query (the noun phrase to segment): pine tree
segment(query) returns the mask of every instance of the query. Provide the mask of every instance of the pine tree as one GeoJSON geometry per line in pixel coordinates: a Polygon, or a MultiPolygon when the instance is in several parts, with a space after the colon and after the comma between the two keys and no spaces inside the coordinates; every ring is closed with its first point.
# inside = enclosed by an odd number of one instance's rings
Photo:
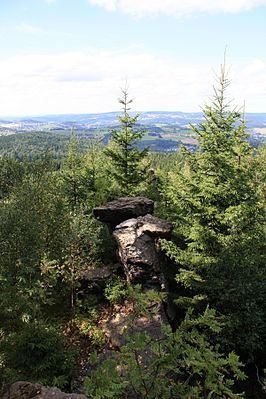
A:
{"type": "Polygon", "coordinates": [[[120,129],[111,131],[111,143],[105,152],[111,161],[113,168],[110,172],[113,176],[120,189],[121,194],[126,195],[131,195],[138,192],[140,184],[145,180],[147,167],[147,161],[145,164],[145,159],[148,153],[148,149],[139,150],[136,142],[142,138],[145,133],[136,128],[136,124],[140,114],[133,116],[129,116],[130,107],[129,107],[133,100],[128,98],[128,90],[126,86],[122,91],[122,98],[118,100],[122,107],[122,115],[118,117],[120,124],[120,129]]]}
{"type": "Polygon", "coordinates": [[[79,152],[79,141],[72,130],[70,140],[68,148],[68,153],[65,162],[63,166],[61,175],[62,179],[62,187],[65,197],[67,203],[71,211],[75,211],[77,207],[83,205],[86,201],[87,196],[87,192],[89,188],[89,177],[86,173],[84,158],[79,152]]]}
{"type": "Polygon", "coordinates": [[[263,244],[264,240],[263,227],[263,202],[261,192],[255,179],[254,160],[251,148],[246,140],[245,123],[242,113],[235,109],[231,110],[226,98],[226,90],[230,82],[227,77],[225,65],[222,65],[217,87],[214,90],[214,98],[212,104],[203,108],[204,120],[197,126],[192,126],[199,140],[199,149],[193,154],[184,150],[186,165],[181,172],[170,172],[165,194],[168,204],[168,217],[174,221],[177,245],[172,243],[164,243],[167,253],[175,260],[178,269],[177,278],[181,294],[178,300],[180,306],[195,306],[200,309],[209,304],[217,309],[219,313],[225,316],[224,346],[239,350],[247,356],[253,357],[255,352],[263,348],[263,340],[266,323],[264,307],[263,303],[266,299],[266,272],[263,260],[263,244]]]}

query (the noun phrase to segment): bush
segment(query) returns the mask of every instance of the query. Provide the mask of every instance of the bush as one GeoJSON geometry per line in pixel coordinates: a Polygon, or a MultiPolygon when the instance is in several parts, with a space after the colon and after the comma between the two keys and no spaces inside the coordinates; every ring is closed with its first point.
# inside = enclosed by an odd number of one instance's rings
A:
{"type": "Polygon", "coordinates": [[[105,334],[104,333],[102,329],[98,326],[97,325],[97,320],[94,320],[93,317],[78,316],[74,319],[73,319],[71,323],[75,330],[78,337],[81,338],[85,338],[90,341],[90,345],[91,344],[93,348],[99,348],[103,347],[106,342],[105,334]]]}
{"type": "Polygon", "coordinates": [[[33,323],[25,325],[22,331],[11,334],[2,342],[0,349],[3,354],[4,360],[4,370],[5,378],[10,381],[14,380],[23,379],[49,385],[56,385],[62,387],[70,383],[73,376],[74,364],[76,358],[76,354],[74,350],[66,350],[65,345],[65,339],[55,328],[42,324],[33,323]]]}
{"type": "MultiPolygon", "coordinates": [[[[237,355],[231,353],[227,356],[222,354],[208,342],[208,334],[203,331],[215,333],[220,333],[220,324],[213,311],[207,308],[203,315],[196,318],[189,312],[174,334],[168,325],[162,326],[163,338],[157,341],[153,340],[147,332],[139,332],[131,336],[127,336],[127,343],[111,357],[99,365],[85,381],[85,390],[88,398],[101,399],[108,399],[112,398],[123,399],[134,397],[141,399],[152,399],[191,398],[195,399],[220,398],[236,399],[243,398],[242,394],[234,393],[234,381],[246,379],[237,355]]],[[[97,364],[97,354],[91,360],[97,364]]]]}
{"type": "Polygon", "coordinates": [[[128,289],[125,281],[119,277],[114,277],[110,278],[106,285],[105,292],[105,296],[110,302],[112,304],[122,303],[125,298],[126,298],[128,293],[128,289]]]}

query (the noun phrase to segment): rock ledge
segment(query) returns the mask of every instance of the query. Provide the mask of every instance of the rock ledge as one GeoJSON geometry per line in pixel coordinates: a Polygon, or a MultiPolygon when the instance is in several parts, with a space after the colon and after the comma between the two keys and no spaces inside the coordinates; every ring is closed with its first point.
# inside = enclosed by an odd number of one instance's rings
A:
{"type": "Polygon", "coordinates": [[[96,218],[102,222],[108,224],[112,230],[119,224],[129,219],[134,218],[148,214],[152,214],[154,210],[154,201],[145,197],[124,197],[113,201],[111,201],[102,206],[93,209],[93,213],[96,218]]]}

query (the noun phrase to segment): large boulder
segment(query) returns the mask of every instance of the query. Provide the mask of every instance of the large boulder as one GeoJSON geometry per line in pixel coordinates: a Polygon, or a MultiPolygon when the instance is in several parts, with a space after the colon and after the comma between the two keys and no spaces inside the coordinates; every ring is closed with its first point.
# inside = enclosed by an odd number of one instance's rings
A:
{"type": "Polygon", "coordinates": [[[116,226],[116,227],[113,233],[118,245],[118,251],[119,257],[124,269],[128,282],[132,284],[141,284],[143,288],[152,288],[160,291],[164,282],[162,273],[163,263],[163,258],[158,249],[156,239],[160,237],[165,238],[170,238],[172,227],[171,223],[170,223],[148,214],[148,215],[130,219],[116,226]]]}
{"type": "Polygon", "coordinates": [[[124,221],[129,219],[134,218],[148,214],[152,214],[154,210],[154,202],[150,199],[143,197],[126,197],[111,201],[102,206],[93,209],[93,213],[96,218],[102,222],[110,226],[111,230],[112,230],[119,224],[124,221]]]}
{"type": "Polygon", "coordinates": [[[86,399],[86,396],[81,394],[68,394],[63,392],[57,388],[51,387],[46,387],[42,385],[23,381],[17,381],[9,386],[6,390],[1,397],[1,399],[86,399]]]}

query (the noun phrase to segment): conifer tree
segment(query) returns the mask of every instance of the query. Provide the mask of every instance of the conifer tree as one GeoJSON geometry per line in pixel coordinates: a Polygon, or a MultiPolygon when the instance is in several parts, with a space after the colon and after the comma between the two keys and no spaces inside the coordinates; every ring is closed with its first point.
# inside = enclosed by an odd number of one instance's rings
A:
{"type": "Polygon", "coordinates": [[[65,194],[66,200],[72,211],[79,205],[83,202],[86,196],[85,195],[86,180],[84,176],[84,166],[82,156],[78,152],[78,140],[75,136],[73,130],[72,130],[69,144],[68,148],[68,152],[65,163],[63,167],[61,175],[62,175],[63,191],[65,194]]]}
{"type": "Polygon", "coordinates": [[[130,109],[129,105],[134,101],[128,98],[128,89],[126,86],[122,91],[122,97],[119,102],[122,106],[122,115],[118,117],[120,124],[120,129],[111,131],[111,143],[105,152],[111,161],[113,168],[110,172],[113,176],[120,189],[121,194],[127,195],[131,195],[138,192],[139,185],[146,178],[147,163],[144,162],[148,152],[148,149],[140,150],[138,148],[136,142],[142,138],[145,133],[136,128],[136,124],[139,117],[139,113],[131,117],[129,113],[130,109]]]}
{"type": "Polygon", "coordinates": [[[195,306],[200,309],[209,304],[217,309],[219,313],[225,316],[225,325],[223,345],[240,351],[251,358],[255,352],[263,348],[266,314],[263,303],[266,299],[266,272],[263,260],[263,243],[265,238],[263,232],[263,202],[262,195],[254,176],[254,160],[251,148],[246,139],[245,121],[238,109],[231,109],[226,99],[226,90],[229,84],[225,66],[222,65],[212,104],[203,108],[204,120],[197,126],[192,126],[199,142],[199,148],[194,154],[184,150],[186,165],[182,172],[170,172],[167,185],[164,193],[168,203],[168,217],[174,221],[177,245],[169,242],[164,244],[167,253],[174,259],[177,266],[177,278],[182,294],[177,301],[180,307],[195,306]]]}

